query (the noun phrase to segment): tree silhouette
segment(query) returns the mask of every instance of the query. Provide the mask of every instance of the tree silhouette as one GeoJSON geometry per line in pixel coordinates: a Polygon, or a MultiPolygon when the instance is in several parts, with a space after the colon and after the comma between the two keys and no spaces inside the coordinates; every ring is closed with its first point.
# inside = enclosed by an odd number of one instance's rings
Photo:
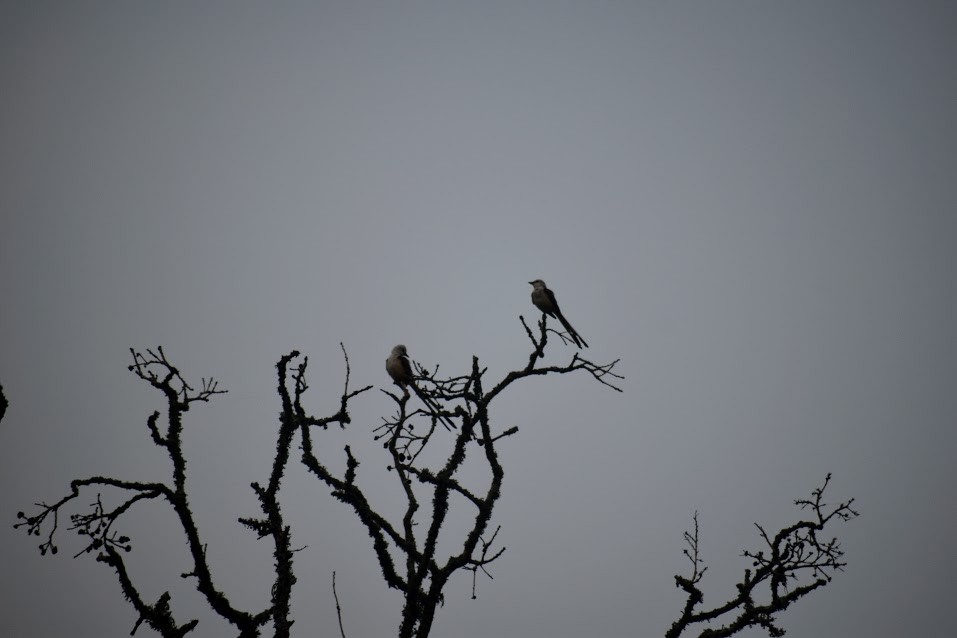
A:
{"type": "Polygon", "coordinates": [[[8,402],[4,393],[3,387],[0,383],[0,421],[1,423],[4,417],[8,406],[8,402]]]}
{"type": "MultiPolygon", "coordinates": [[[[415,361],[416,386],[429,400],[420,405],[405,387],[382,390],[395,404],[395,412],[372,430],[372,436],[383,446],[385,462],[405,497],[402,515],[391,520],[362,487],[359,456],[348,444],[344,449],[345,470],[339,475],[330,468],[329,459],[339,455],[321,443],[329,426],[350,427],[349,405],[373,386],[350,390],[351,368],[344,346],[345,378],[336,413],[316,417],[306,403],[308,358],[293,350],[277,362],[277,388],[281,405],[275,452],[267,481],[251,483],[260,513],[238,521],[270,545],[274,559],[270,599],[255,610],[240,609],[218,585],[206,556],[206,544],[190,507],[186,484],[187,468],[181,437],[185,415],[192,405],[225,393],[214,379],[202,379],[197,389],[189,384],[160,347],[140,352],[133,350],[130,371],[164,395],[165,408],[148,416],[146,425],[153,443],[165,451],[172,465],[168,482],[142,482],[97,475],[72,481],[70,492],[53,503],[38,502],[35,514],[18,513],[17,527],[44,539],[39,547],[41,554],[56,554],[60,513],[86,492],[110,487],[124,494],[119,503],[106,505],[99,492],[88,510],[69,514],[70,529],[85,539],[85,545],[74,557],[89,553],[114,571],[124,596],[138,613],[132,634],[144,623],[164,637],[185,636],[197,626],[197,619],[180,622],[173,617],[168,590],[152,603],[144,599],[123,557],[132,549],[132,540],[115,529],[123,515],[139,502],[160,501],[173,510],[190,554],[190,567],[182,577],[190,580],[215,614],[231,625],[240,637],[260,636],[270,624],[272,637],[291,636],[290,598],[296,581],[290,527],[281,508],[279,495],[294,449],[301,450],[299,463],[354,513],[369,534],[385,583],[403,594],[404,603],[397,633],[401,638],[428,637],[446,585],[455,572],[471,571],[474,598],[477,576],[506,551],[496,545],[500,527],[492,528],[492,517],[502,489],[504,473],[498,454],[499,443],[518,432],[518,427],[497,428],[490,417],[493,400],[529,377],[581,373],[620,393],[614,362],[598,365],[574,353],[566,365],[542,364],[551,334],[569,343],[566,334],[548,328],[544,314],[534,330],[519,317],[532,346],[526,363],[491,383],[477,356],[466,373],[445,377],[415,361]],[[446,531],[441,546],[455,548],[441,553],[439,539],[452,507],[471,522],[460,538],[451,542],[446,531]],[[467,462],[487,467],[487,479],[479,481],[463,470],[467,462]],[[438,425],[454,424],[452,431],[438,425]]],[[[676,584],[688,594],[688,602],[666,636],[674,638],[694,624],[739,614],[720,630],[705,629],[700,636],[728,636],[754,624],[765,626],[772,635],[780,635],[772,616],[830,579],[829,573],[844,566],[837,541],[820,542],[817,534],[832,520],[855,516],[849,502],[830,510],[820,501],[828,481],[807,501],[797,501],[816,516],[770,535],[759,529],[771,552],[744,552],[756,569],[746,571],[737,598],[708,611],[696,611],[704,598],[698,586],[705,570],[698,555],[698,531],[685,534],[693,570],[690,577],[676,577],[676,584]],[[755,595],[762,585],[770,586],[770,602],[757,602],[755,595]],[[788,589],[804,572],[810,572],[817,580],[788,589]]]]}
{"type": "Polygon", "coordinates": [[[410,394],[406,388],[401,395],[383,390],[396,404],[396,413],[376,429],[376,439],[382,440],[390,458],[389,468],[401,485],[406,501],[401,521],[390,521],[375,509],[357,481],[359,462],[348,445],[345,449],[347,467],[343,476],[336,476],[317,458],[315,441],[330,422],[309,416],[301,403],[307,385],[305,380],[306,362],[300,364],[287,382],[287,364],[297,353],[292,353],[280,362],[280,392],[283,403],[283,421],[296,424],[301,434],[304,465],[320,480],[333,489],[334,496],[351,507],[368,532],[386,583],[404,594],[405,602],[398,634],[402,638],[428,636],[446,583],[458,570],[471,570],[474,576],[505,551],[493,547],[498,530],[488,534],[490,520],[500,495],[504,473],[496,449],[501,440],[518,432],[517,426],[498,431],[490,424],[489,409],[495,398],[519,381],[529,376],[586,372],[601,383],[620,391],[612,382],[619,378],[612,370],[617,361],[601,366],[575,355],[566,366],[540,366],[549,334],[543,319],[537,337],[521,319],[534,348],[524,368],[510,372],[487,391],[484,382],[486,371],[473,356],[470,373],[446,378],[414,362],[418,386],[431,400],[424,408],[410,409],[410,394]],[[437,539],[455,499],[473,510],[470,527],[449,555],[440,556],[437,539]],[[438,425],[443,421],[456,424],[451,449],[443,462],[433,467],[423,461],[425,451],[449,433],[438,425]],[[475,487],[467,485],[458,477],[467,458],[472,456],[489,467],[488,483],[475,487]],[[427,419],[426,427],[415,427],[415,417],[427,419]]]}
{"type": "Polygon", "coordinates": [[[687,547],[683,552],[692,564],[690,576],[675,575],[676,586],[686,592],[687,598],[680,616],[666,633],[666,638],[676,638],[697,623],[725,622],[721,627],[704,629],[697,635],[701,638],[722,638],[733,635],[748,627],[761,625],[771,637],[783,636],[786,632],[775,623],[775,615],[784,610],[797,600],[830,582],[834,572],[844,570],[843,552],[837,538],[823,539],[820,534],[832,520],[847,521],[859,515],[851,508],[854,498],[830,507],[822,499],[831,479],[828,473],[822,486],[812,491],[811,499],[799,499],[794,502],[803,510],[810,510],[810,517],[785,527],[771,535],[761,525],[755,524],[767,548],[758,551],[744,550],[742,555],[751,560],[751,568],[745,569],[742,580],[736,584],[737,595],[725,603],[704,611],[696,611],[705,598],[699,586],[706,569],[699,553],[699,529],[697,512],[694,516],[694,531],[683,533],[687,547]],[[758,598],[766,588],[768,597],[762,601],[758,598]]]}

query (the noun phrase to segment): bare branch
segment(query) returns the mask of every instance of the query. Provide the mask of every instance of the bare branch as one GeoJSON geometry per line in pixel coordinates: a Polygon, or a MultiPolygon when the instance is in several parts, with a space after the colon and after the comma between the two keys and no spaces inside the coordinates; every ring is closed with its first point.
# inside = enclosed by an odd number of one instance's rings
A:
{"type": "Polygon", "coordinates": [[[473,572],[472,583],[472,600],[477,599],[476,590],[476,579],[478,570],[481,570],[490,580],[494,579],[490,572],[485,569],[485,566],[489,564],[501,556],[507,548],[503,547],[491,556],[487,555],[502,526],[498,526],[490,539],[487,542],[483,537],[481,540],[482,546],[482,550],[479,558],[470,561],[470,566],[465,568],[473,572]]]}
{"type": "Polygon", "coordinates": [[[148,348],[145,355],[130,348],[134,363],[127,368],[136,375],[164,393],[172,404],[175,403],[181,412],[186,412],[191,404],[198,401],[208,402],[212,396],[228,392],[218,388],[218,383],[213,378],[201,379],[201,389],[198,393],[185,380],[177,369],[169,362],[161,345],[154,350],[148,348]]]}
{"type": "Polygon", "coordinates": [[[2,422],[6,412],[8,405],[8,401],[4,393],[4,390],[2,384],[0,384],[0,422],[2,422]]]}
{"type": "Polygon", "coordinates": [[[412,361],[416,395],[425,407],[410,409],[410,392],[395,393],[383,388],[381,392],[395,403],[395,413],[374,428],[374,440],[381,441],[389,457],[388,469],[394,473],[406,498],[401,520],[393,524],[375,510],[356,479],[359,462],[347,446],[346,472],[336,477],[318,457],[316,437],[322,432],[312,427],[320,422],[302,406],[307,388],[304,362],[292,376],[294,392],[285,391],[285,383],[280,383],[284,417],[299,422],[303,445],[302,461],[311,473],[333,489],[333,496],[351,506],[372,539],[386,584],[401,591],[406,599],[399,637],[427,637],[446,582],[460,569],[473,571],[473,582],[478,570],[488,573],[485,566],[502,554],[490,550],[498,529],[487,542],[484,536],[500,493],[504,474],[496,448],[498,441],[519,432],[515,425],[501,430],[492,426],[488,410],[493,399],[513,383],[529,376],[585,372],[601,383],[620,392],[613,381],[623,378],[614,372],[617,361],[599,366],[575,354],[566,366],[539,366],[549,336],[544,319],[540,324],[538,336],[520,319],[534,347],[524,368],[508,373],[489,393],[483,389],[486,371],[474,356],[469,373],[439,377],[439,366],[429,367],[412,361]],[[442,560],[437,554],[438,541],[449,511],[458,498],[476,507],[471,526],[458,549],[442,560]],[[477,486],[466,485],[458,474],[470,454],[482,459],[492,473],[487,483],[477,486]],[[422,462],[424,450],[448,446],[446,460],[434,468],[422,462]],[[427,501],[416,492],[423,488],[432,491],[427,501]],[[450,424],[449,431],[437,427],[439,422],[450,424]],[[393,554],[403,557],[401,569],[393,554]]]}
{"type": "Polygon", "coordinates": [[[151,605],[145,602],[131,580],[121,555],[112,547],[107,547],[104,552],[97,557],[98,561],[105,563],[113,568],[116,573],[125,597],[139,614],[139,618],[134,625],[130,635],[135,635],[138,628],[143,622],[166,638],[180,638],[193,630],[199,622],[194,619],[182,625],[178,625],[173,618],[169,605],[170,595],[168,591],[163,593],[157,601],[151,605]]]}
{"type": "Polygon", "coordinates": [[[333,577],[332,581],[333,591],[336,607],[338,621],[340,632],[342,638],[346,638],[344,632],[342,620],[341,609],[337,592],[336,587],[336,573],[337,572],[333,571],[333,577]]]}
{"type": "Polygon", "coordinates": [[[775,617],[795,601],[830,582],[835,571],[841,571],[846,564],[837,539],[821,540],[818,535],[832,519],[847,521],[859,515],[851,506],[853,498],[829,509],[822,499],[831,477],[829,473],[822,486],[812,491],[812,499],[800,499],[794,502],[803,510],[810,509],[813,515],[810,520],[803,520],[783,528],[772,536],[762,526],[755,524],[767,548],[757,551],[745,550],[742,555],[751,560],[751,568],[745,570],[743,578],[737,585],[738,595],[725,603],[706,611],[694,611],[703,601],[703,593],[698,586],[706,569],[698,554],[698,522],[696,513],[694,534],[685,532],[684,536],[689,548],[683,551],[694,567],[689,577],[675,576],[676,585],[687,593],[687,599],[681,614],[666,634],[666,638],[677,638],[684,630],[697,623],[725,620],[721,627],[703,629],[701,637],[715,638],[731,636],[750,626],[761,626],[772,636],[783,636],[784,630],[777,626],[775,617]],[[764,600],[758,600],[759,589],[766,592],[764,600]]]}
{"type": "Polygon", "coordinates": [[[20,513],[18,517],[22,520],[16,527],[26,527],[29,534],[40,536],[45,521],[52,519],[46,542],[40,546],[41,554],[58,551],[54,541],[60,510],[78,497],[82,488],[90,486],[109,487],[133,494],[115,507],[107,508],[99,494],[88,512],[71,514],[71,530],[89,539],[87,545],[76,556],[97,551],[97,560],[113,567],[124,594],[141,615],[135,628],[144,621],[165,636],[182,636],[193,628],[195,621],[179,626],[171,616],[168,593],[151,606],[142,601],[122,560],[121,553],[131,551],[131,539],[114,531],[114,527],[122,516],[136,503],[162,497],[172,508],[180,524],[193,564],[189,575],[195,577],[197,589],[217,614],[235,626],[241,636],[255,636],[270,616],[270,609],[254,614],[236,609],[225,595],[215,586],[206,557],[206,545],[202,541],[188,502],[186,487],[186,461],[182,448],[183,414],[197,401],[207,402],[215,395],[225,393],[212,378],[201,380],[200,390],[196,391],[170,362],[161,346],[144,354],[131,349],[133,364],[128,367],[134,374],[162,392],[167,401],[166,422],[161,432],[159,411],[153,412],[146,421],[152,442],[167,451],[172,467],[172,483],[148,483],[98,476],[72,481],[70,493],[51,505],[39,504],[40,512],[31,516],[20,513]]]}
{"type": "MultiPolygon", "coordinates": [[[[92,504],[95,509],[93,514],[83,515],[72,515],[73,526],[69,528],[91,537],[90,544],[76,555],[88,553],[112,542],[108,535],[114,523],[134,502],[144,499],[151,499],[161,496],[168,497],[172,494],[165,484],[124,481],[107,477],[95,476],[84,479],[78,479],[71,482],[71,492],[53,504],[37,503],[40,510],[36,515],[28,516],[20,511],[17,516],[22,522],[15,524],[14,528],[26,527],[29,535],[40,536],[44,525],[48,519],[52,518],[46,540],[39,548],[42,555],[47,553],[56,554],[58,549],[53,539],[58,528],[59,510],[78,497],[83,487],[92,486],[110,487],[138,493],[135,497],[108,513],[104,512],[98,494],[96,503],[92,504]]],[[[116,542],[125,547],[129,541],[116,542]]]]}
{"type": "MultiPolygon", "coordinates": [[[[272,544],[275,574],[269,604],[256,613],[239,610],[215,584],[203,542],[186,494],[187,464],[182,445],[183,417],[193,404],[225,392],[213,378],[204,378],[194,389],[160,347],[140,352],[133,350],[129,370],[165,395],[166,410],[152,412],[145,421],[151,441],[168,454],[172,467],[169,483],[143,483],[98,476],[72,482],[72,493],[28,516],[20,512],[18,527],[25,527],[30,535],[48,534],[40,552],[57,552],[54,542],[60,509],[73,502],[85,486],[110,487],[127,493],[116,505],[106,505],[99,493],[87,512],[71,515],[71,530],[89,539],[78,555],[98,551],[97,559],[113,568],[122,590],[139,615],[134,631],[144,622],[164,636],[183,636],[196,626],[196,620],[181,625],[173,619],[168,592],[152,603],[144,602],[121,556],[131,550],[131,540],[115,531],[120,518],[137,503],[160,499],[169,503],[180,525],[192,563],[182,576],[191,580],[213,610],[246,637],[256,636],[271,619],[276,637],[288,638],[292,624],[289,605],[295,579],[290,528],[284,521],[279,495],[297,434],[301,438],[302,466],[331,489],[335,498],[350,506],[368,532],[387,585],[402,592],[406,600],[398,634],[403,638],[428,636],[446,584],[459,569],[473,572],[473,598],[478,570],[492,578],[487,566],[505,552],[493,546],[501,528],[486,536],[504,477],[496,444],[519,431],[516,425],[493,426],[489,410],[492,400],[512,384],[529,376],[583,372],[620,393],[614,369],[618,361],[600,365],[576,355],[565,366],[540,366],[550,331],[543,317],[537,335],[520,318],[533,346],[527,365],[506,375],[487,393],[484,388],[486,370],[474,356],[468,373],[441,377],[439,366],[427,367],[415,361],[412,388],[420,401],[409,407],[410,392],[381,391],[395,403],[396,411],[373,430],[388,455],[388,469],[395,473],[407,501],[400,521],[392,522],[374,508],[359,483],[360,462],[349,446],[345,447],[345,472],[335,475],[317,455],[318,441],[333,423],[344,429],[352,423],[348,402],[371,389],[371,384],[351,391],[351,366],[345,346],[340,343],[345,365],[344,384],[335,413],[319,417],[306,407],[308,359],[295,350],[280,358],[276,369],[281,406],[275,454],[267,481],[250,483],[261,511],[238,522],[272,544]],[[448,556],[439,556],[440,537],[451,508],[464,501],[474,507],[470,528],[448,556]],[[467,481],[462,470],[468,457],[489,467],[490,477],[480,482],[467,481]],[[423,463],[425,449],[436,450],[446,446],[444,461],[434,464],[423,463]]],[[[343,636],[334,572],[334,592],[343,636]]]]}

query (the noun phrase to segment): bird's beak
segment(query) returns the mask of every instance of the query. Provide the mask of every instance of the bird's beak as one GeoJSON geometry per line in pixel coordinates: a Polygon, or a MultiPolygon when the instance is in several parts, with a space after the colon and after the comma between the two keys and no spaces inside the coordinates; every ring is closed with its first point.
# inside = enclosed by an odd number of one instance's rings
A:
{"type": "Polygon", "coordinates": [[[530,285],[534,285],[534,282],[530,281],[528,282],[530,285]]]}

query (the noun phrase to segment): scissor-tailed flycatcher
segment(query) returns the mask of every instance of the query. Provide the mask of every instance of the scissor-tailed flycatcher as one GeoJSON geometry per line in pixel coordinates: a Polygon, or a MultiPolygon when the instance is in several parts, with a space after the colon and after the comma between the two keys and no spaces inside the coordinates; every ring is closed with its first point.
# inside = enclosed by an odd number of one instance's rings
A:
{"type": "Polygon", "coordinates": [[[545,283],[541,278],[533,281],[529,282],[533,287],[531,298],[534,305],[544,313],[558,320],[569,334],[571,338],[579,348],[589,346],[585,341],[570,324],[565,318],[559,308],[557,301],[553,292],[547,288],[545,283]]]}
{"type": "Polygon", "coordinates": [[[407,353],[406,345],[399,344],[394,347],[386,361],[386,370],[395,383],[404,390],[409,386],[419,398],[442,422],[446,429],[450,430],[455,428],[454,423],[449,418],[439,414],[440,410],[439,406],[419,388],[415,383],[412,368],[407,353]]]}

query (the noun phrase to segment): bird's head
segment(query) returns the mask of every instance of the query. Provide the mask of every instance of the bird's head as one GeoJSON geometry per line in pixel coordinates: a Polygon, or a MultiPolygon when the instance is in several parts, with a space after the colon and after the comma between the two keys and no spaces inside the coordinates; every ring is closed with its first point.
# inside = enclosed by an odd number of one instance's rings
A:
{"type": "Polygon", "coordinates": [[[544,281],[540,279],[537,279],[529,282],[534,288],[539,289],[545,288],[546,286],[544,281]]]}
{"type": "Polygon", "coordinates": [[[391,352],[392,356],[397,357],[407,356],[407,350],[405,345],[399,344],[394,347],[391,352]]]}

